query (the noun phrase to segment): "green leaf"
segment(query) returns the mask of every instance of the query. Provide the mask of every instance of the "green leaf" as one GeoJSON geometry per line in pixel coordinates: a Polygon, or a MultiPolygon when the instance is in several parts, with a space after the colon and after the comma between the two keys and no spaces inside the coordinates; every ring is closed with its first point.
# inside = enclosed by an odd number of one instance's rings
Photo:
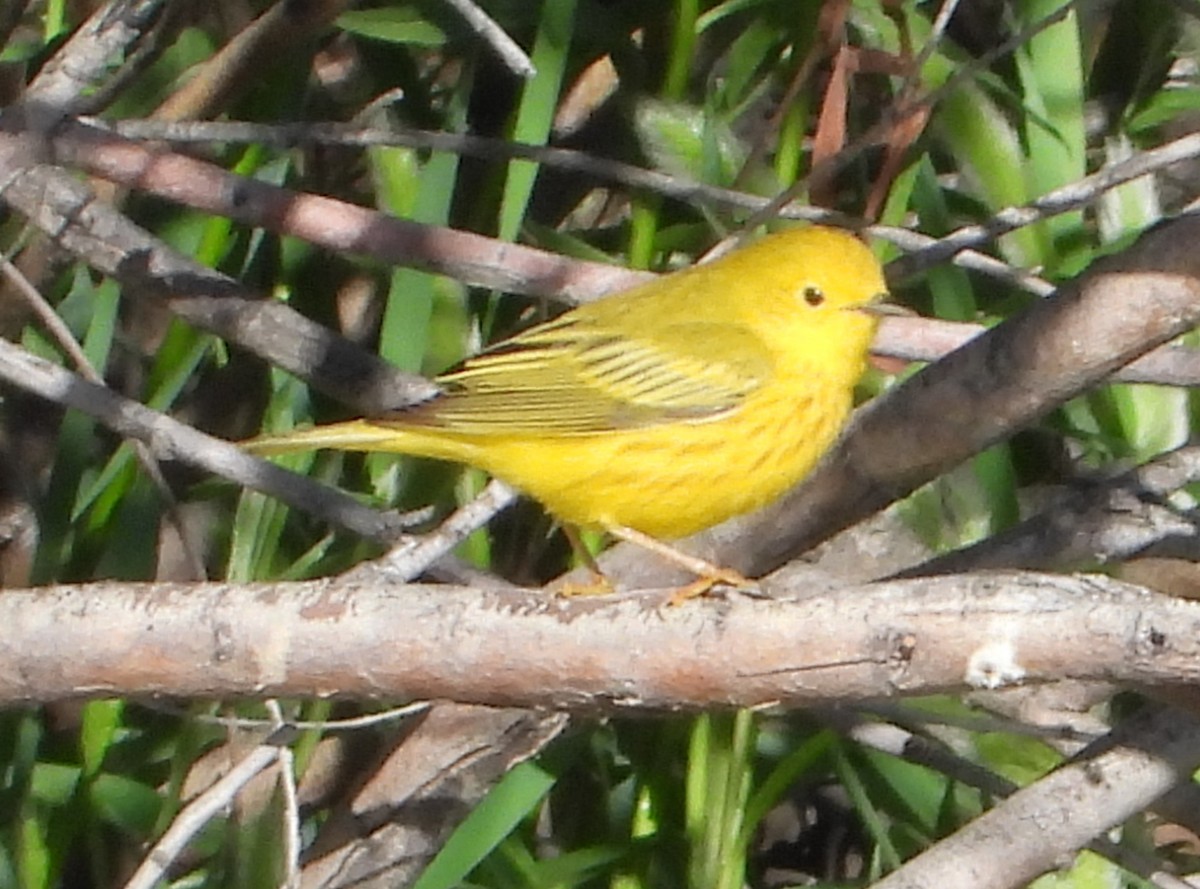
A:
{"type": "Polygon", "coordinates": [[[120,829],[131,836],[142,839],[150,836],[162,805],[162,799],[156,788],[129,777],[102,772],[90,786],[89,800],[103,821],[120,829]]]}
{"type": "Polygon", "coordinates": [[[88,776],[96,775],[102,765],[109,748],[112,744],[122,723],[124,708],[124,702],[120,700],[95,700],[87,703],[83,709],[80,742],[84,773],[88,776]]]}
{"type": "Polygon", "coordinates": [[[537,807],[554,784],[555,777],[534,764],[526,762],[519,765],[502,778],[456,830],[414,885],[414,889],[452,889],[460,884],[475,866],[507,837],[523,819],[537,807]]]}
{"type": "Polygon", "coordinates": [[[649,158],[653,167],[670,174],[704,181],[708,158],[715,149],[718,173],[715,179],[722,183],[732,181],[745,162],[747,152],[727,124],[714,120],[702,109],[679,103],[647,98],[637,102],[633,120],[640,145],[649,158]]]}
{"type": "Polygon", "coordinates": [[[430,47],[442,46],[446,41],[446,36],[438,27],[422,18],[415,10],[397,6],[390,6],[374,9],[354,10],[343,13],[335,20],[335,24],[342,29],[366,38],[391,43],[430,47]]]}

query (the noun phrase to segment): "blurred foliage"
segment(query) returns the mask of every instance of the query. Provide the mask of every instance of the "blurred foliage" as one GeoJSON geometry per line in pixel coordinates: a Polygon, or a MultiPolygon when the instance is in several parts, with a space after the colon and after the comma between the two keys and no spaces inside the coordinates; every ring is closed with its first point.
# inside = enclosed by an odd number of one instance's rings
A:
{"type": "MultiPolygon", "coordinates": [[[[771,197],[785,191],[855,215],[879,206],[879,221],[939,235],[1020,204],[1191,129],[1199,107],[1197,21],[1166,0],[1080,3],[1044,28],[1063,0],[989,0],[961,4],[943,35],[931,36],[940,4],[913,0],[484,0],[480,6],[530,55],[538,73],[522,81],[446,2],[425,1],[355,7],[313,40],[253,69],[222,115],[255,122],[354,120],[567,146],[694,180],[771,197]],[[908,141],[886,125],[904,97],[935,96],[926,125],[908,141]],[[819,188],[808,175],[834,155],[843,158],[819,188]]],[[[421,878],[419,887],[741,887],[801,883],[864,885],[979,813],[992,799],[948,777],[857,745],[806,713],[615,721],[581,730],[504,778],[421,878]]],[[[239,492],[178,465],[167,469],[179,505],[167,505],[120,442],[88,418],[9,398],[7,447],[19,469],[3,477],[5,499],[31,503],[40,529],[28,582],[189,576],[167,515],[176,514],[210,577],[240,581],[332,575],[374,550],[257,494],[239,492]]],[[[254,704],[198,705],[178,717],[132,702],[96,701],[0,712],[0,888],[116,887],[181,807],[189,771],[227,735],[198,714],[264,715],[254,704]]],[[[396,215],[636,266],[673,268],[746,223],[747,214],[640,193],[524,160],[500,163],[406,148],[280,150],[259,144],[215,149],[216,160],[241,174],[381,208],[396,215]]],[[[412,371],[433,372],[542,315],[545,305],[409,269],[391,269],[133,195],[122,199],[131,217],[180,250],[296,307],[412,371]]],[[[345,409],[170,318],[122,301],[114,283],[71,265],[49,269],[39,284],[114,388],[226,438],[342,417],[345,409]]],[[[1014,523],[1032,489],[1066,480],[1061,474],[1145,459],[1187,440],[1196,411],[1186,391],[1113,385],[1074,400],[1036,429],[984,454],[910,498],[904,513],[930,546],[945,551],[1014,523]]],[[[1000,238],[991,248],[1002,260],[1060,281],[1195,197],[1195,164],[1102,193],[1091,207],[1043,220],[1000,238]]],[[[281,864],[279,800],[252,813],[227,813],[208,826],[169,875],[174,886],[278,886],[281,864]]],[[[425,461],[318,453],[289,464],[383,506],[453,508],[479,488],[478,474],[425,461]]],[[[147,117],[267,4],[223,0],[195,7],[155,60],[104,112],[109,118],[147,117]]],[[[521,582],[540,582],[563,569],[566,548],[534,507],[507,512],[463,547],[461,556],[521,582]]],[[[997,323],[1034,298],[1007,282],[945,265],[899,285],[896,298],[929,316],[997,323]]],[[[33,3],[0,57],[4,71],[31,76],[82,20],[85,4],[33,3]]],[[[956,753],[1021,783],[1051,769],[1059,754],[1026,736],[956,732],[956,753]]],[[[1090,856],[1049,882],[1097,888],[1129,879],[1090,856]]],[[[49,358],[57,353],[36,323],[7,319],[9,335],[49,358]]],[[[325,705],[289,703],[289,717],[321,716],[325,705]]],[[[0,229],[6,251],[19,242],[20,225],[8,219],[0,229]]],[[[324,812],[305,809],[303,835],[310,838],[324,812]]],[[[965,717],[967,708],[946,699],[928,707],[965,717]]],[[[875,371],[866,389],[889,384],[875,371]]]]}

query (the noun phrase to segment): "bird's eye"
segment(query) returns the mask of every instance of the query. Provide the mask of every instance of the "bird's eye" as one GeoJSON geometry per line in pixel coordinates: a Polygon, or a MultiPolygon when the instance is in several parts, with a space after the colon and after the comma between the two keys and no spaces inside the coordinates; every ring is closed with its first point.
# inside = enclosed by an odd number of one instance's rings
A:
{"type": "Polygon", "coordinates": [[[820,306],[825,300],[825,295],[818,287],[812,286],[808,286],[802,291],[803,298],[807,305],[814,307],[820,306]]]}

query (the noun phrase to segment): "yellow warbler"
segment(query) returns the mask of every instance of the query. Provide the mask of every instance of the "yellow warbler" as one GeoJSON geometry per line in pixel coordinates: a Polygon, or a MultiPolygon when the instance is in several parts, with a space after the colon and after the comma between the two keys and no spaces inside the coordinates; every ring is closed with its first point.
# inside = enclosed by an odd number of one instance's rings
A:
{"type": "MultiPolygon", "coordinates": [[[[389,414],[251,440],[246,447],[259,455],[320,448],[406,453],[478,466],[535,498],[562,522],[605,529],[625,538],[677,539],[768,503],[801,479],[834,441],[851,408],[853,387],[862,373],[877,321],[871,307],[886,294],[881,267],[867,248],[851,234],[822,226],[777,233],[713,262],[684,270],[573,310],[497,344],[435,379],[442,392],[429,400],[389,414]]],[[[717,581],[738,576],[706,565],[688,566],[717,581]]]]}

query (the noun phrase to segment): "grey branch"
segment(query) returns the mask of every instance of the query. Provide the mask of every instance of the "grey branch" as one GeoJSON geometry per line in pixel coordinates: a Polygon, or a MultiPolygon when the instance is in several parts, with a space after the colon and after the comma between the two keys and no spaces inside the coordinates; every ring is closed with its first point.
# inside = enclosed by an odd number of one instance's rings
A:
{"type": "MultiPolygon", "coordinates": [[[[737,595],[668,607],[670,591],[566,600],[543,592],[357,583],[334,579],[292,584],[96,584],[7,591],[0,599],[0,624],[10,628],[0,649],[0,702],[13,703],[95,695],[282,696],[338,695],[419,699],[602,712],[774,706],[788,707],[1077,678],[1156,686],[1200,681],[1199,604],[1163,596],[1103,577],[1005,573],[982,573],[850,587],[799,599],[758,599],[737,595]]],[[[805,590],[782,588],[776,595],[800,596],[805,590]]]]}
{"type": "Polygon", "coordinates": [[[1083,751],[1072,762],[1018,792],[987,813],[908,862],[872,887],[879,889],[1012,889],[1069,862],[1089,841],[1146,808],[1180,782],[1186,781],[1200,763],[1200,720],[1192,714],[1167,708],[1152,707],[1083,751]]]}

